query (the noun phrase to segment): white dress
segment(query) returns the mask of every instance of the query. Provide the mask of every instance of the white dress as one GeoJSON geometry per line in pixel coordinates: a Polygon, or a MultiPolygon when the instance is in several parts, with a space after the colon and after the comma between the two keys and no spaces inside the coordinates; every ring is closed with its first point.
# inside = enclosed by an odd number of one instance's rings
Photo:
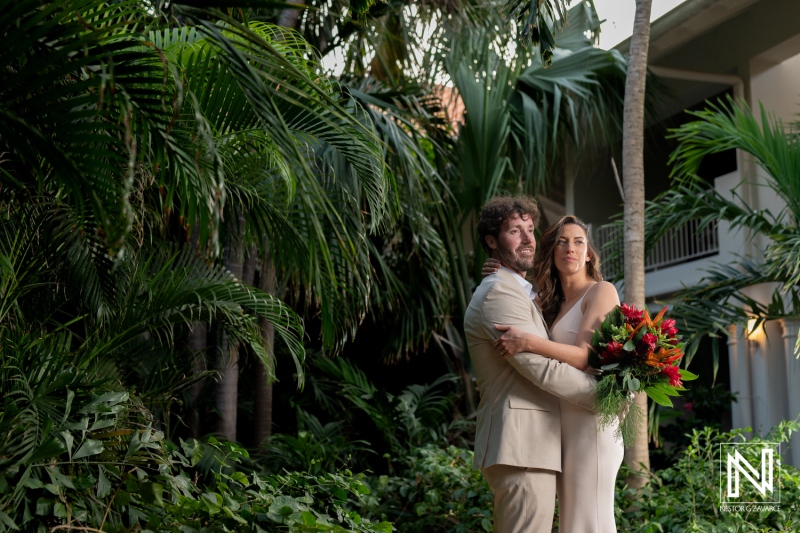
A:
{"type": "MultiPolygon", "coordinates": [[[[559,512],[559,533],[602,533],[617,532],[614,517],[614,493],[616,476],[623,459],[624,449],[621,441],[614,436],[617,427],[608,427],[598,432],[598,419],[594,413],[565,400],[560,400],[562,435],[562,471],[557,477],[557,489],[559,512]]],[[[551,339],[559,343],[575,345],[583,314],[581,310],[583,297],[551,328],[551,339]]]]}

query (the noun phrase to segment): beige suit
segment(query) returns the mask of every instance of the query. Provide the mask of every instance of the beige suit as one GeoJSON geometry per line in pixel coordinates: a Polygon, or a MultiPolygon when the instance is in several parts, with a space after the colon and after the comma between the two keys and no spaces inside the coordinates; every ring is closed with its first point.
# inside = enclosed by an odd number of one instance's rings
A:
{"type": "Polygon", "coordinates": [[[474,465],[482,470],[494,494],[495,506],[495,529],[496,533],[551,531],[555,495],[555,473],[561,470],[561,436],[559,397],[589,409],[594,403],[596,382],[594,378],[570,366],[540,355],[523,352],[505,360],[491,344],[502,333],[494,328],[494,324],[513,325],[538,336],[547,337],[546,328],[540,313],[524,289],[509,270],[501,269],[496,273],[485,278],[474,294],[465,316],[465,331],[481,397],[478,407],[474,465]]]}

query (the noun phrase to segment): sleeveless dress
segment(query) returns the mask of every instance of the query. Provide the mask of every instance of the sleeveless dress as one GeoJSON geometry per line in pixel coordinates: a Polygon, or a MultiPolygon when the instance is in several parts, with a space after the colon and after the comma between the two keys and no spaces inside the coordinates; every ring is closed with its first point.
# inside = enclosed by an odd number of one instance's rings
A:
{"type": "MultiPolygon", "coordinates": [[[[608,427],[598,432],[598,421],[595,413],[564,400],[560,400],[562,435],[562,471],[557,477],[557,491],[559,511],[559,533],[610,533],[617,532],[614,517],[614,493],[616,475],[623,459],[624,449],[621,441],[614,436],[617,427],[608,427]]],[[[575,345],[583,313],[580,309],[585,295],[551,328],[551,340],[561,343],[575,345]]]]}

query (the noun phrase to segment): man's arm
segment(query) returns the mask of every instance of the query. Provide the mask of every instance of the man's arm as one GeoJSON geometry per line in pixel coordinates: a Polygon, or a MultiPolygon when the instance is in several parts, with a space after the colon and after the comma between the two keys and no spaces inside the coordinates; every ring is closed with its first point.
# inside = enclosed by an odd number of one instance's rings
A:
{"type": "MultiPolygon", "coordinates": [[[[593,409],[596,393],[596,382],[595,378],[566,364],[538,354],[523,351],[506,360],[524,377],[547,392],[588,409],[593,409]]],[[[531,303],[520,289],[507,283],[496,283],[488,293],[482,307],[484,318],[489,325],[493,339],[498,337],[503,333],[495,329],[491,324],[500,324],[516,326],[528,333],[541,336],[545,333],[544,324],[536,324],[531,314],[531,303]]],[[[498,352],[497,357],[502,357],[498,352]]]]}

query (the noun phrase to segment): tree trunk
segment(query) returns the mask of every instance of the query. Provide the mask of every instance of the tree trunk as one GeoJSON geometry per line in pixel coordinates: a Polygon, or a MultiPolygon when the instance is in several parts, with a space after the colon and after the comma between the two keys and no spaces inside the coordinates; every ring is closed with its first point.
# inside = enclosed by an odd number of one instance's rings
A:
{"type": "MultiPolygon", "coordinates": [[[[198,321],[193,324],[187,340],[187,347],[194,355],[193,372],[195,376],[207,371],[208,343],[208,326],[206,322],[198,321]]],[[[188,418],[189,433],[193,438],[198,439],[211,428],[203,427],[203,417],[198,406],[204,388],[206,384],[206,379],[194,383],[189,390],[190,404],[190,412],[188,418]]],[[[191,245],[198,255],[203,256],[203,248],[200,243],[198,224],[193,224],[190,236],[191,245]]]]}
{"type": "MultiPolygon", "coordinates": [[[[206,372],[207,331],[207,327],[205,322],[196,322],[194,325],[187,342],[189,350],[193,351],[195,359],[193,367],[193,371],[195,375],[206,372]]],[[[205,384],[205,380],[194,382],[189,391],[191,404],[191,409],[188,420],[189,430],[192,437],[197,439],[202,435],[204,431],[202,427],[202,417],[198,408],[198,404],[205,384]]]]}
{"type": "MultiPolygon", "coordinates": [[[[220,331],[219,336],[217,369],[219,373],[216,398],[216,405],[219,416],[217,431],[226,439],[230,441],[236,441],[237,435],[237,414],[238,392],[239,358],[239,343],[234,341],[230,340],[226,332],[220,331]]],[[[244,222],[241,218],[239,235],[230,237],[224,262],[225,267],[237,278],[241,281],[244,269],[241,246],[238,239],[242,237],[244,222]]]]}
{"type": "MultiPolygon", "coordinates": [[[[282,27],[296,29],[299,18],[302,12],[301,9],[286,8],[286,9],[281,10],[277,24],[282,27]]],[[[305,5],[305,0],[291,0],[291,3],[296,4],[305,5]]]]}
{"type": "MultiPolygon", "coordinates": [[[[650,28],[651,0],[636,0],[636,8],[626,81],[623,124],[623,167],[625,243],[624,262],[624,300],[642,309],[645,304],[644,237],[644,205],[645,201],[643,152],[644,144],[644,108],[650,28]]],[[[634,442],[625,452],[625,463],[635,471],[627,480],[630,487],[640,488],[646,484],[650,465],[648,449],[647,427],[647,395],[637,393],[635,401],[645,414],[644,424],[638,428],[634,442]]]]}
{"type": "MultiPolygon", "coordinates": [[[[255,398],[255,437],[258,444],[271,435],[273,402],[273,388],[271,376],[262,361],[256,361],[257,368],[255,398]]],[[[275,270],[268,241],[265,240],[264,251],[261,262],[260,289],[274,296],[276,291],[276,281],[275,270]]],[[[274,355],[274,329],[271,323],[262,318],[260,322],[267,344],[268,353],[272,356],[274,355]]]]}

